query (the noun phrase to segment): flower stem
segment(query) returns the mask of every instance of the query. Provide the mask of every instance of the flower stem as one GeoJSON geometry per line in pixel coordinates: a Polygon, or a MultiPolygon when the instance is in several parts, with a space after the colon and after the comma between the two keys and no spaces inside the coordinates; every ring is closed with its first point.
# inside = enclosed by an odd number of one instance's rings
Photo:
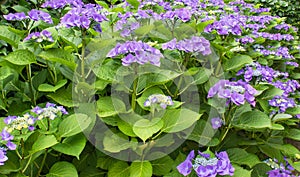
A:
{"type": "Polygon", "coordinates": [[[136,107],[136,103],[137,89],[138,79],[137,78],[134,80],[133,87],[132,97],[131,104],[132,109],[134,112],[136,107]]]}
{"type": "Polygon", "coordinates": [[[30,65],[26,65],[27,74],[28,84],[29,82],[29,87],[31,95],[31,102],[32,102],[34,106],[36,106],[35,95],[32,82],[32,78],[31,76],[32,74],[31,69],[31,65],[29,64],[30,65]]]}
{"type": "Polygon", "coordinates": [[[82,43],[81,58],[81,78],[82,82],[85,82],[85,54],[86,40],[85,41],[86,34],[86,30],[84,29],[81,31],[82,35],[82,43]]]}
{"type": "Polygon", "coordinates": [[[42,160],[42,161],[41,165],[39,169],[36,177],[39,177],[40,176],[40,172],[41,173],[45,163],[47,157],[48,149],[46,149],[44,156],[42,160]]]}

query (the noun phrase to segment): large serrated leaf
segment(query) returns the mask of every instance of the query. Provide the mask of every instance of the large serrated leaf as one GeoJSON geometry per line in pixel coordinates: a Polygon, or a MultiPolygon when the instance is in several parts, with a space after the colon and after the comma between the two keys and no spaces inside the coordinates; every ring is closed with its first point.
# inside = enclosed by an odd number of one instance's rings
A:
{"type": "Polygon", "coordinates": [[[250,56],[246,55],[237,55],[231,58],[226,62],[224,66],[225,68],[225,70],[229,71],[233,70],[237,70],[244,66],[245,64],[249,64],[253,62],[252,58],[250,56]]]}
{"type": "Polygon", "coordinates": [[[130,177],[151,177],[152,175],[152,166],[150,162],[146,161],[135,161],[134,163],[133,161],[130,167],[130,177]]]}
{"type": "Polygon", "coordinates": [[[5,26],[0,26],[0,39],[7,42],[8,43],[14,47],[17,48],[19,43],[21,39],[22,38],[18,35],[14,33],[9,30],[9,27],[5,26]]]}
{"type": "Polygon", "coordinates": [[[26,49],[21,49],[14,51],[8,54],[4,59],[16,65],[27,65],[32,63],[36,63],[36,58],[34,54],[30,51],[26,49]]]}
{"type": "Polygon", "coordinates": [[[78,174],[76,169],[74,165],[68,162],[62,161],[55,163],[50,169],[49,173],[45,176],[48,177],[78,177],[78,174]]]}
{"type": "Polygon", "coordinates": [[[252,167],[257,164],[261,162],[257,156],[253,154],[249,153],[243,149],[237,148],[230,148],[232,149],[227,149],[226,151],[228,154],[230,161],[233,163],[241,165],[246,165],[251,168],[252,167]]]}
{"type": "Polygon", "coordinates": [[[133,132],[140,138],[144,141],[144,142],[154,134],[158,132],[163,126],[163,121],[159,118],[155,118],[151,120],[146,119],[142,119],[136,122],[133,126],[133,132]]]}
{"type": "Polygon", "coordinates": [[[70,53],[62,49],[58,48],[59,49],[50,49],[46,51],[42,51],[38,56],[46,60],[60,63],[67,66],[73,70],[75,70],[75,69],[77,65],[74,60],[74,56],[70,53]]]}
{"type": "Polygon", "coordinates": [[[178,132],[186,129],[190,127],[200,118],[202,114],[186,109],[179,109],[175,110],[167,110],[164,116],[163,117],[164,125],[162,129],[163,132],[170,133],[178,132]]]}
{"type": "Polygon", "coordinates": [[[128,177],[130,174],[130,169],[129,165],[125,162],[121,161],[119,161],[113,164],[112,165],[109,169],[108,174],[107,172],[108,177],[128,177]]]}
{"type": "Polygon", "coordinates": [[[58,135],[61,137],[69,137],[77,134],[81,132],[87,128],[90,125],[91,121],[91,120],[87,115],[83,114],[72,114],[66,118],[59,124],[58,131],[58,135]]]}

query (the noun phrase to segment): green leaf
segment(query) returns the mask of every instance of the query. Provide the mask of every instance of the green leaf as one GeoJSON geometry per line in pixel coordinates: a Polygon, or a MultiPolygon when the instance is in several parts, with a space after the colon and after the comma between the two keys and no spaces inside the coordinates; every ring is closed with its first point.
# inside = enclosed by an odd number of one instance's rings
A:
{"type": "Polygon", "coordinates": [[[151,32],[151,30],[156,26],[152,25],[144,25],[134,31],[134,33],[138,34],[136,35],[141,35],[142,36],[146,35],[151,32]]]}
{"type": "Polygon", "coordinates": [[[140,3],[138,0],[127,0],[127,2],[131,5],[136,9],[137,9],[140,3]]]}
{"type": "Polygon", "coordinates": [[[27,65],[32,63],[36,63],[36,58],[34,54],[30,51],[26,49],[20,49],[9,53],[4,59],[16,65],[27,65]]]}
{"type": "Polygon", "coordinates": [[[13,172],[18,172],[21,168],[20,164],[20,160],[16,154],[15,152],[11,151],[7,151],[7,156],[9,160],[8,159],[5,163],[5,165],[1,165],[0,168],[0,173],[3,174],[11,174],[13,172]]]}
{"type": "Polygon", "coordinates": [[[153,174],[158,176],[162,176],[168,174],[171,170],[174,162],[172,158],[170,156],[166,155],[164,157],[156,160],[151,161],[151,162],[153,169],[153,174]]]}
{"type": "Polygon", "coordinates": [[[212,75],[212,71],[209,69],[202,67],[199,69],[199,73],[198,71],[197,74],[193,76],[194,78],[195,84],[202,84],[208,81],[210,76],[212,75]]]}
{"type": "Polygon", "coordinates": [[[12,74],[13,74],[9,66],[4,66],[0,68],[0,80],[3,80],[10,76],[12,74]]]}
{"type": "Polygon", "coordinates": [[[38,90],[42,92],[54,92],[61,88],[62,87],[67,83],[67,80],[65,79],[58,81],[56,85],[54,86],[53,86],[49,84],[43,84],[39,85],[38,90]]]}
{"type": "Polygon", "coordinates": [[[21,39],[21,37],[8,29],[10,28],[6,26],[0,26],[0,39],[8,43],[14,47],[17,48],[19,43],[21,39]]]}
{"type": "Polygon", "coordinates": [[[66,118],[59,124],[58,131],[58,135],[61,137],[69,137],[77,134],[81,132],[87,128],[90,125],[91,121],[91,120],[87,115],[83,114],[72,114],[66,118]]]}
{"type": "Polygon", "coordinates": [[[136,146],[136,143],[132,142],[129,141],[127,136],[124,135],[120,133],[114,133],[109,130],[105,133],[105,135],[103,141],[104,150],[109,151],[107,152],[117,153],[123,150],[136,146]]]}
{"type": "Polygon", "coordinates": [[[151,120],[151,121],[147,119],[143,119],[136,122],[133,126],[133,132],[140,138],[144,141],[144,142],[154,134],[158,132],[163,126],[163,122],[161,118],[155,118],[151,120]]]}
{"type": "Polygon", "coordinates": [[[278,95],[282,95],[284,91],[280,89],[275,87],[271,87],[271,88],[263,92],[261,99],[269,100],[273,98],[274,96],[278,95]]]}
{"type": "Polygon", "coordinates": [[[201,33],[202,32],[203,32],[206,26],[213,23],[215,21],[213,20],[207,20],[209,21],[202,22],[196,25],[197,31],[201,33]]]}
{"type": "Polygon", "coordinates": [[[105,81],[107,81],[111,82],[115,80],[116,80],[116,74],[119,68],[120,68],[119,63],[113,60],[110,60],[98,67],[95,67],[94,70],[93,70],[97,77],[105,81]]]}
{"type": "Polygon", "coordinates": [[[86,143],[86,139],[84,135],[82,134],[78,134],[73,136],[65,138],[62,143],[57,144],[54,146],[52,148],[57,151],[65,154],[70,155],[77,157],[78,160],[80,155],[84,148],[86,143]]]}
{"type": "Polygon", "coordinates": [[[38,56],[46,60],[50,61],[57,62],[59,63],[67,66],[73,70],[75,70],[75,69],[77,65],[74,60],[74,56],[70,53],[68,51],[59,48],[55,49],[50,49],[46,51],[42,51],[38,56]]]}
{"type": "Polygon", "coordinates": [[[128,162],[118,161],[116,163],[112,164],[112,165],[109,169],[107,175],[109,177],[128,177],[130,174],[130,168],[128,164],[126,163],[128,162]]]}
{"type": "Polygon", "coordinates": [[[300,114],[300,106],[295,106],[297,107],[289,108],[288,109],[287,108],[286,113],[294,115],[300,114]]]}
{"type": "Polygon", "coordinates": [[[251,175],[251,171],[245,169],[240,166],[233,164],[234,170],[235,168],[233,177],[252,177],[251,175]]]}
{"type": "Polygon", "coordinates": [[[32,154],[36,152],[40,151],[53,146],[57,144],[58,142],[55,136],[53,135],[40,135],[37,140],[33,143],[32,148],[30,152],[32,154]]]}
{"type": "Polygon", "coordinates": [[[265,163],[260,163],[254,166],[252,171],[251,172],[251,177],[268,177],[268,176],[267,172],[273,169],[268,165],[265,163]]]}
{"type": "Polygon", "coordinates": [[[138,161],[134,161],[134,163],[133,161],[130,167],[130,177],[151,177],[152,175],[152,166],[150,162],[148,161],[141,161],[143,162],[138,161]]]}
{"type": "Polygon", "coordinates": [[[182,108],[184,109],[170,110],[166,110],[166,112],[163,117],[164,125],[162,129],[163,132],[170,133],[178,132],[186,129],[192,126],[192,125],[203,115],[196,112],[186,109],[182,108]]]}
{"type": "Polygon", "coordinates": [[[55,163],[50,169],[49,173],[45,176],[48,177],[78,177],[78,174],[76,169],[74,165],[68,162],[64,161],[60,161],[60,162],[55,163]]]}
{"type": "Polygon", "coordinates": [[[192,133],[189,135],[188,139],[196,142],[203,146],[213,146],[218,144],[219,143],[218,139],[215,139],[213,138],[216,132],[212,127],[210,123],[210,122],[203,120],[198,120],[194,128],[192,133]]]}
{"type": "Polygon", "coordinates": [[[272,119],[272,121],[276,122],[279,121],[284,121],[289,119],[292,118],[292,115],[288,114],[276,114],[272,119]]]}
{"type": "Polygon", "coordinates": [[[58,36],[65,42],[70,45],[76,50],[78,50],[78,46],[80,45],[82,41],[81,32],[73,29],[71,28],[59,28],[58,32],[58,36]]]}
{"type": "Polygon", "coordinates": [[[288,129],[286,133],[287,133],[286,137],[287,137],[294,140],[300,141],[300,130],[298,129],[288,129]]]}
{"type": "Polygon", "coordinates": [[[118,113],[122,113],[126,112],[126,107],[123,101],[117,98],[108,96],[106,97],[100,97],[98,101],[97,100],[97,105],[98,115],[101,117],[107,117],[117,115],[118,113]]]}
{"type": "Polygon", "coordinates": [[[119,160],[116,159],[110,156],[105,156],[103,157],[99,157],[97,160],[97,166],[95,167],[98,167],[102,169],[107,170],[114,164],[118,162],[119,160]]]}
{"type": "Polygon", "coordinates": [[[271,128],[272,127],[271,120],[269,117],[269,116],[262,112],[258,111],[250,111],[243,113],[241,116],[234,120],[233,124],[235,127],[247,130],[255,130],[267,128],[271,128]]]}
{"type": "Polygon", "coordinates": [[[61,105],[68,107],[72,107],[77,106],[78,102],[77,104],[73,99],[72,90],[71,90],[72,89],[71,87],[67,89],[61,89],[54,93],[46,95],[61,105]]]}
{"type": "Polygon", "coordinates": [[[225,70],[229,71],[236,70],[240,69],[241,68],[246,64],[249,64],[253,62],[252,58],[250,56],[246,55],[237,55],[233,57],[226,62],[224,66],[225,70]]]}
{"type": "Polygon", "coordinates": [[[262,153],[263,152],[266,155],[271,158],[274,158],[280,161],[283,161],[283,156],[280,151],[280,150],[275,148],[268,145],[258,145],[258,147],[262,153]]]}
{"type": "Polygon", "coordinates": [[[260,161],[258,157],[256,155],[249,153],[243,149],[237,148],[230,148],[232,149],[227,149],[226,151],[228,154],[229,158],[232,163],[235,163],[241,165],[246,165],[251,168],[255,165],[259,163],[260,163],[260,161]]]}

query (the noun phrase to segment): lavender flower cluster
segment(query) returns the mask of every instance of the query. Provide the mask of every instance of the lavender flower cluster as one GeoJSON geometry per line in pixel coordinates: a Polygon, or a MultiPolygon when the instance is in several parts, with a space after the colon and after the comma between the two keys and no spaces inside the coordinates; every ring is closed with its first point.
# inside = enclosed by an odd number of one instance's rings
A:
{"type": "Polygon", "coordinates": [[[254,45],[253,47],[255,51],[262,53],[264,56],[275,55],[279,57],[281,57],[285,59],[294,59],[294,56],[290,55],[289,50],[287,47],[279,47],[277,48],[270,46],[265,47],[261,45],[254,45]]]}
{"type": "Polygon", "coordinates": [[[288,77],[288,73],[284,72],[281,72],[277,71],[270,67],[262,65],[257,62],[253,62],[252,64],[248,64],[242,69],[237,72],[237,76],[243,75],[246,82],[249,82],[254,79],[258,82],[264,82],[273,83],[274,79],[277,78],[281,77],[285,79],[286,78],[288,77]]]}
{"type": "Polygon", "coordinates": [[[34,21],[38,21],[40,20],[50,24],[54,24],[53,23],[51,16],[46,12],[39,10],[33,9],[28,12],[28,16],[26,16],[24,12],[16,13],[10,13],[6,15],[3,15],[3,16],[6,20],[13,21],[20,21],[26,19],[30,19],[34,21]]]}
{"type": "Polygon", "coordinates": [[[294,169],[288,162],[286,158],[284,159],[286,164],[280,163],[279,163],[277,159],[268,159],[263,161],[273,169],[267,172],[268,176],[269,177],[297,177],[291,173],[295,170],[294,169]]]}
{"type": "Polygon", "coordinates": [[[40,120],[44,118],[48,118],[52,120],[54,120],[59,112],[63,114],[69,114],[63,106],[57,106],[56,104],[52,103],[47,103],[45,107],[46,108],[42,108],[38,106],[34,107],[31,111],[36,114],[38,120],[40,120]]]}
{"type": "Polygon", "coordinates": [[[41,43],[39,42],[45,41],[54,42],[51,32],[50,32],[46,30],[41,31],[43,32],[38,32],[30,33],[25,39],[24,37],[24,41],[32,40],[36,40],[34,41],[41,43]]]}
{"type": "Polygon", "coordinates": [[[44,118],[48,118],[53,120],[57,115],[58,113],[67,114],[69,113],[66,110],[63,106],[56,106],[55,104],[51,103],[47,103],[45,108],[41,108],[37,106],[31,110],[31,113],[27,113],[22,116],[9,116],[4,119],[4,122],[6,125],[2,131],[0,135],[1,139],[0,144],[0,165],[4,165],[5,161],[9,159],[6,155],[8,150],[15,150],[17,146],[16,144],[12,142],[14,138],[13,134],[25,130],[33,131],[35,128],[35,122],[44,118]],[[35,113],[34,116],[30,114],[35,113]]]}
{"type": "Polygon", "coordinates": [[[68,5],[70,5],[72,7],[79,7],[83,5],[84,3],[80,0],[50,0],[46,1],[40,6],[44,8],[50,7],[48,8],[58,9],[63,8],[68,5]]]}
{"type": "Polygon", "coordinates": [[[241,80],[234,82],[232,82],[228,80],[221,80],[218,82],[213,86],[209,89],[207,97],[208,98],[214,97],[216,94],[218,98],[222,98],[227,99],[227,104],[231,103],[231,102],[239,106],[240,105],[244,104],[245,102],[246,101],[253,106],[256,104],[254,96],[258,93],[256,89],[255,89],[250,85],[248,83],[241,80]]]}
{"type": "Polygon", "coordinates": [[[266,82],[283,91],[282,95],[277,95],[270,100],[268,101],[270,106],[277,108],[279,113],[283,113],[285,112],[287,108],[291,108],[297,106],[297,104],[295,100],[295,98],[289,98],[290,95],[295,93],[296,91],[300,89],[300,85],[298,81],[294,80],[290,80],[286,78],[290,75],[288,73],[275,70],[267,66],[264,66],[258,63],[259,62],[254,62],[254,63],[246,65],[247,66],[239,71],[238,71],[237,75],[243,75],[244,80],[247,82],[254,80],[257,82],[266,82]]]}
{"type": "Polygon", "coordinates": [[[144,106],[147,107],[156,106],[154,105],[159,105],[162,109],[166,109],[168,105],[169,106],[172,106],[174,104],[171,97],[170,96],[166,96],[162,94],[154,94],[150,95],[144,103],[144,106]]]}
{"type": "Polygon", "coordinates": [[[215,156],[211,156],[210,154],[203,153],[199,151],[198,150],[198,154],[195,158],[195,154],[194,150],[192,150],[187,157],[186,160],[177,166],[177,170],[183,175],[185,176],[189,175],[193,169],[199,177],[214,177],[217,175],[222,175],[220,176],[228,175],[233,176],[234,170],[235,170],[232,165],[231,166],[230,160],[226,151],[218,152],[220,153],[215,153],[215,156]]]}
{"type": "Polygon", "coordinates": [[[125,57],[121,59],[124,66],[128,66],[132,64],[133,63],[137,63],[142,65],[148,63],[149,63],[156,66],[160,66],[160,60],[163,56],[159,50],[155,48],[152,47],[146,43],[139,41],[128,41],[122,44],[118,43],[107,55],[107,57],[116,57],[119,55],[125,55],[125,57]]]}
{"type": "Polygon", "coordinates": [[[209,41],[202,37],[196,36],[194,36],[190,38],[192,39],[185,39],[177,42],[177,40],[176,38],[168,42],[163,44],[162,47],[163,50],[169,49],[170,50],[176,50],[183,51],[188,53],[192,52],[193,53],[200,53],[203,55],[207,55],[211,54],[210,44],[209,41]]]}
{"type": "Polygon", "coordinates": [[[86,5],[78,6],[74,7],[64,15],[61,19],[61,25],[68,28],[73,27],[81,27],[87,29],[89,28],[92,20],[96,22],[100,23],[104,21],[108,20],[105,15],[105,14],[102,13],[102,8],[100,5],[92,4],[84,4],[86,5]]]}
{"type": "Polygon", "coordinates": [[[217,129],[221,127],[224,123],[224,122],[220,117],[216,117],[211,119],[211,124],[213,129],[217,129]]]}

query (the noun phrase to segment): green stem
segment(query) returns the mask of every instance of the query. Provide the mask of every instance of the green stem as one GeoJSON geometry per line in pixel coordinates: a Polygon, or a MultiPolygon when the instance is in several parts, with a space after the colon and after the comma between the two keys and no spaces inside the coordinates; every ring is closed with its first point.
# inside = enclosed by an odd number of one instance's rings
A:
{"type": "Polygon", "coordinates": [[[30,64],[26,66],[27,72],[27,77],[29,85],[29,87],[31,94],[31,100],[34,106],[36,106],[35,94],[34,91],[32,81],[32,75],[31,68],[30,64]]]}
{"type": "Polygon", "coordinates": [[[136,107],[136,103],[137,89],[138,79],[137,78],[134,80],[133,87],[132,97],[131,104],[132,109],[134,112],[136,107]]]}
{"type": "Polygon", "coordinates": [[[23,174],[24,174],[28,167],[31,161],[32,157],[32,155],[30,155],[30,158],[29,158],[27,163],[26,164],[24,168],[21,172],[23,174]]]}
{"type": "Polygon", "coordinates": [[[44,168],[45,162],[47,157],[48,149],[46,149],[43,159],[41,165],[39,169],[36,177],[39,177],[41,172],[42,172],[43,166],[44,168]]]}
{"type": "Polygon", "coordinates": [[[86,43],[85,39],[86,35],[86,30],[83,29],[82,32],[82,43],[81,58],[81,76],[82,82],[85,82],[85,51],[86,43]]]}

